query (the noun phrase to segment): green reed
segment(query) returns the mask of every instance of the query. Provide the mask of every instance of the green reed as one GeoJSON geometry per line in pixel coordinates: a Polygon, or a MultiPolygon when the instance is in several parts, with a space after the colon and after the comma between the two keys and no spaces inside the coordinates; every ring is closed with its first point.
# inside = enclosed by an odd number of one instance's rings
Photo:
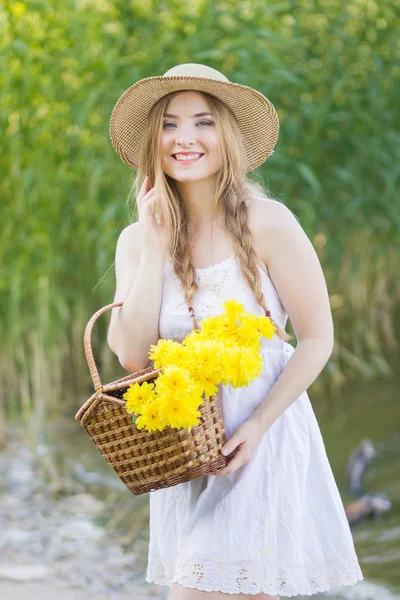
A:
{"type": "MultiPolygon", "coordinates": [[[[23,419],[37,437],[53,414],[73,414],[92,391],[81,340],[87,320],[99,307],[111,302],[115,291],[114,254],[118,234],[129,221],[126,203],[131,173],[114,152],[108,137],[109,114],[121,93],[141,77],[162,73],[178,62],[202,62],[224,72],[230,80],[258,88],[272,101],[280,116],[280,135],[274,154],[254,175],[262,178],[270,192],[294,211],[318,252],[327,281],[335,324],[335,351],[315,387],[335,390],[351,378],[391,374],[387,356],[399,349],[393,319],[399,303],[399,255],[400,205],[397,192],[400,169],[398,119],[399,50],[395,28],[400,10],[389,1],[352,0],[344,4],[333,0],[267,3],[261,0],[216,3],[211,0],[127,3],[111,0],[98,5],[88,2],[76,9],[76,3],[48,1],[39,5],[16,2],[0,8],[1,50],[5,60],[0,62],[0,117],[7,139],[0,157],[1,173],[2,233],[0,237],[2,334],[0,398],[1,438],[5,420],[23,419]]],[[[94,348],[104,381],[124,373],[105,343],[108,317],[103,316],[94,327],[94,348]]]]}

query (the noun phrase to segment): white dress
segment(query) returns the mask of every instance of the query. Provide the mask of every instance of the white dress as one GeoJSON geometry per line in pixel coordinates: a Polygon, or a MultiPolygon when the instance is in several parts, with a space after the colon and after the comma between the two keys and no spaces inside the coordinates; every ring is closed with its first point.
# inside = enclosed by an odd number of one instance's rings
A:
{"type": "MultiPolygon", "coordinates": [[[[208,591],[251,594],[263,593],[282,596],[309,595],[344,585],[352,585],[363,579],[344,507],[327,456],[320,430],[308,395],[305,391],[278,418],[264,435],[250,461],[231,474],[223,476],[206,475],[170,488],[149,492],[149,545],[146,581],[169,586],[175,582],[187,587],[208,591]]],[[[263,339],[264,372],[247,387],[235,389],[228,385],[220,385],[218,395],[228,440],[264,399],[294,351],[294,347],[275,336],[271,339],[263,339]]],[[[199,288],[192,301],[199,324],[207,316],[221,314],[224,300],[235,298],[256,315],[264,314],[243,276],[238,259],[233,255],[223,262],[195,271],[199,288]]],[[[182,341],[194,326],[171,262],[165,261],[160,324],[160,337],[182,341]]],[[[285,328],[287,316],[271,280],[260,267],[263,292],[272,317],[281,328],[285,328]]]]}

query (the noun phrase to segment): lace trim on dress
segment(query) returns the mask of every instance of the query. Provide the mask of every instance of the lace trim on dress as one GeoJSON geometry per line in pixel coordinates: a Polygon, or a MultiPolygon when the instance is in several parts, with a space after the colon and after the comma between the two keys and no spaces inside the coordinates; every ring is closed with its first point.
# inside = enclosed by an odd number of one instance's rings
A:
{"type": "Polygon", "coordinates": [[[272,595],[281,594],[286,597],[298,595],[310,595],[344,585],[352,585],[364,579],[357,558],[353,553],[348,556],[337,555],[318,563],[306,564],[299,562],[287,567],[281,567],[270,546],[260,549],[256,560],[231,562],[221,555],[207,556],[194,556],[189,560],[185,559],[183,551],[176,564],[167,556],[163,562],[155,557],[150,560],[145,581],[169,586],[173,583],[178,583],[186,587],[207,591],[220,591],[230,594],[254,594],[263,593],[272,595]]]}
{"type": "MultiPolygon", "coordinates": [[[[226,263],[234,257],[230,257],[223,262],[201,269],[196,269],[196,281],[203,292],[212,292],[213,296],[210,297],[205,301],[201,303],[201,308],[197,308],[196,314],[203,316],[211,314],[215,311],[219,310],[224,299],[223,292],[227,280],[229,276],[229,272],[226,268],[226,263]]],[[[173,308],[186,307],[185,301],[181,299],[179,301],[172,304],[173,308]]],[[[180,281],[178,279],[179,298],[182,298],[183,292],[180,281]]],[[[170,266],[170,274],[174,273],[171,262],[167,261],[170,266]]]]}
{"type": "MultiPolygon", "coordinates": [[[[197,308],[196,313],[202,316],[207,315],[219,310],[225,298],[223,294],[229,275],[228,263],[236,261],[235,254],[231,256],[219,263],[203,268],[196,268],[196,281],[199,285],[199,289],[214,294],[216,297],[210,298],[203,302],[201,308],[197,308]]],[[[179,296],[180,300],[172,304],[173,308],[186,307],[185,301],[181,299],[183,294],[182,285],[175,275],[171,261],[165,261],[168,266],[168,274],[164,281],[164,286],[166,286],[168,281],[171,281],[171,277],[178,281],[179,296]]],[[[267,279],[278,301],[275,310],[279,310],[279,315],[285,321],[286,313],[281,305],[278,295],[269,276],[258,266],[259,270],[267,279]]],[[[248,293],[250,289],[247,282],[243,281],[242,285],[237,287],[238,292],[248,293]]]]}

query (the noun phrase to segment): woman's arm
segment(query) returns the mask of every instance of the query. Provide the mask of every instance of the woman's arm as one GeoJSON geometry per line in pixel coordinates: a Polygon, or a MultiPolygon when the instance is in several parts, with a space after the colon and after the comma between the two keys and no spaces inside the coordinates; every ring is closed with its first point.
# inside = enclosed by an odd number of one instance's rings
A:
{"type": "Polygon", "coordinates": [[[159,338],[159,318],[162,295],[162,282],[165,256],[152,251],[141,250],[142,246],[140,234],[140,226],[138,222],[130,225],[121,232],[117,243],[115,265],[117,284],[114,302],[124,301],[123,307],[113,308],[107,338],[108,345],[118,357],[121,364],[127,371],[134,372],[146,368],[150,361],[148,354],[152,344],[156,345],[159,338]]]}
{"type": "Polygon", "coordinates": [[[275,421],[315,380],[327,362],[332,351],[331,347],[321,340],[311,339],[305,339],[298,343],[292,355],[277,381],[271,388],[266,397],[257,408],[251,416],[260,421],[265,432],[275,421]]]}
{"type": "Polygon", "coordinates": [[[285,205],[277,201],[265,203],[260,216],[265,233],[262,237],[264,244],[264,254],[272,280],[290,320],[297,338],[297,346],[280,376],[263,401],[256,409],[253,416],[259,419],[266,429],[313,383],[327,362],[332,352],[334,343],[334,331],[327,287],[320,262],[311,242],[293,214],[285,205]]]}

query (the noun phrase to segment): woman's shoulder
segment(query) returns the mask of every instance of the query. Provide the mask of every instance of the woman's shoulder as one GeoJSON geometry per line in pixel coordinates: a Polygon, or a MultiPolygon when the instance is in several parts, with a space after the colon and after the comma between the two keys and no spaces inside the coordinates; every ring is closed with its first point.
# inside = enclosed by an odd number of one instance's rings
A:
{"type": "Polygon", "coordinates": [[[134,222],[125,226],[121,231],[119,235],[123,237],[130,237],[134,235],[137,237],[140,235],[140,226],[139,222],[134,222]]]}
{"type": "Polygon", "coordinates": [[[117,245],[117,252],[126,253],[132,254],[132,252],[139,255],[141,254],[142,244],[142,233],[139,222],[135,222],[125,226],[120,233],[118,238],[117,245]]]}
{"type": "Polygon", "coordinates": [[[251,198],[249,202],[248,201],[249,213],[255,218],[278,217],[286,212],[294,213],[281,201],[263,196],[256,196],[251,198]]]}
{"type": "Polygon", "coordinates": [[[294,217],[297,218],[285,204],[277,200],[266,197],[258,197],[251,198],[248,204],[248,225],[251,232],[254,246],[256,251],[268,269],[268,264],[269,258],[274,250],[271,246],[273,238],[272,233],[281,232],[284,236],[285,232],[290,233],[290,224],[294,217]]]}
{"type": "Polygon", "coordinates": [[[249,226],[254,233],[265,234],[268,230],[272,229],[285,227],[285,223],[293,221],[293,217],[298,221],[297,216],[281,201],[265,197],[258,196],[251,199],[248,205],[249,226]]]}

